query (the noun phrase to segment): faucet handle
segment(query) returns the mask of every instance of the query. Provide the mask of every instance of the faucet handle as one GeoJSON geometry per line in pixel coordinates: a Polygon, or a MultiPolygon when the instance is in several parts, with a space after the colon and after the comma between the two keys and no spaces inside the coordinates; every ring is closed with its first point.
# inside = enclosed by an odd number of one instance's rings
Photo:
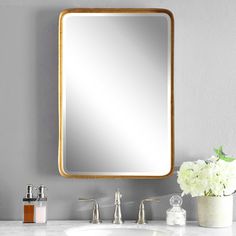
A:
{"type": "Polygon", "coordinates": [[[141,200],[139,207],[138,218],[137,222],[135,223],[140,224],[145,224],[147,223],[145,215],[145,211],[144,202],[150,202],[154,201],[156,202],[160,202],[159,197],[152,197],[148,198],[141,200]]]}
{"type": "Polygon", "coordinates": [[[160,198],[158,197],[149,197],[151,198],[146,198],[141,201],[141,203],[148,202],[153,202],[151,201],[160,202],[160,198]]]}
{"type": "Polygon", "coordinates": [[[96,199],[90,198],[79,198],[78,200],[82,202],[86,201],[90,201],[94,202],[93,210],[92,215],[92,221],[91,219],[90,223],[95,224],[100,224],[102,222],[100,218],[100,214],[99,205],[96,199]]]}

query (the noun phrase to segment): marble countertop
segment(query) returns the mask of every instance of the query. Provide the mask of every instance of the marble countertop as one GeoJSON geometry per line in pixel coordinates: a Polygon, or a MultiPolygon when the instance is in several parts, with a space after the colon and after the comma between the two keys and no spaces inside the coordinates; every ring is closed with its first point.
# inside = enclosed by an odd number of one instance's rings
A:
{"type": "MultiPolygon", "coordinates": [[[[23,224],[19,221],[0,221],[0,236],[8,236],[12,235],[19,236],[68,236],[67,232],[69,229],[78,227],[85,228],[103,228],[109,226],[114,226],[110,222],[105,222],[99,225],[94,225],[90,224],[86,221],[50,221],[45,225],[27,224],[23,224]]],[[[127,221],[124,225],[115,226],[116,227],[142,228],[146,228],[160,230],[169,232],[168,235],[179,236],[196,236],[200,235],[209,236],[236,236],[236,221],[231,227],[225,228],[207,228],[199,227],[196,222],[188,222],[185,227],[179,227],[167,226],[164,221],[152,221],[147,225],[142,226],[138,225],[138,226],[131,221],[127,221]]]]}

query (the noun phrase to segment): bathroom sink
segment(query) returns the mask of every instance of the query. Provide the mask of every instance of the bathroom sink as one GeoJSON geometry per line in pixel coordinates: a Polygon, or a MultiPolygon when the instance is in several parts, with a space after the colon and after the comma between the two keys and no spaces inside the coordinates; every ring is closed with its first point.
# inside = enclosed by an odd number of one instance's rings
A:
{"type": "Polygon", "coordinates": [[[93,225],[89,225],[91,226],[83,227],[75,227],[65,230],[66,235],[69,236],[170,236],[174,233],[166,230],[156,229],[152,227],[150,228],[147,226],[142,226],[134,225],[130,226],[122,225],[93,225]]]}

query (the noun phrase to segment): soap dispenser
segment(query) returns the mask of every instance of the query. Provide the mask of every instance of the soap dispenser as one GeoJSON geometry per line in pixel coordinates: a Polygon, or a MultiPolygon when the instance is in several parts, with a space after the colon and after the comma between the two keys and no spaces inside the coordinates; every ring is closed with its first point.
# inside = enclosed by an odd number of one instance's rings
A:
{"type": "Polygon", "coordinates": [[[186,224],[186,211],[181,207],[182,203],[183,202],[181,197],[178,195],[173,195],[170,199],[170,205],[173,207],[166,211],[166,221],[167,225],[179,225],[181,226],[186,224]]]}
{"type": "Polygon", "coordinates": [[[34,223],[35,209],[35,203],[36,199],[33,195],[33,190],[36,189],[32,184],[30,184],[26,186],[26,194],[24,198],[23,199],[23,223],[34,223]]]}
{"type": "Polygon", "coordinates": [[[46,224],[47,222],[47,198],[45,194],[45,190],[47,190],[47,187],[43,185],[40,185],[38,188],[38,195],[35,208],[35,223],[42,224],[46,224]]]}

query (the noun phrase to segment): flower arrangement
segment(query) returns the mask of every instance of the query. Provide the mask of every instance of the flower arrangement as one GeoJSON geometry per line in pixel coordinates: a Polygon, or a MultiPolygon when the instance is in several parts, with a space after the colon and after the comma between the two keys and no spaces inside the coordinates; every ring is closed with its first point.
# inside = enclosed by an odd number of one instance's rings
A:
{"type": "Polygon", "coordinates": [[[236,159],[232,157],[226,156],[221,145],[220,149],[214,149],[216,155],[212,157],[206,161],[200,160],[193,162],[184,162],[181,166],[178,172],[178,177],[177,181],[179,184],[183,192],[182,195],[189,194],[193,197],[200,196],[219,196],[217,197],[232,195],[236,190],[236,159]]]}

